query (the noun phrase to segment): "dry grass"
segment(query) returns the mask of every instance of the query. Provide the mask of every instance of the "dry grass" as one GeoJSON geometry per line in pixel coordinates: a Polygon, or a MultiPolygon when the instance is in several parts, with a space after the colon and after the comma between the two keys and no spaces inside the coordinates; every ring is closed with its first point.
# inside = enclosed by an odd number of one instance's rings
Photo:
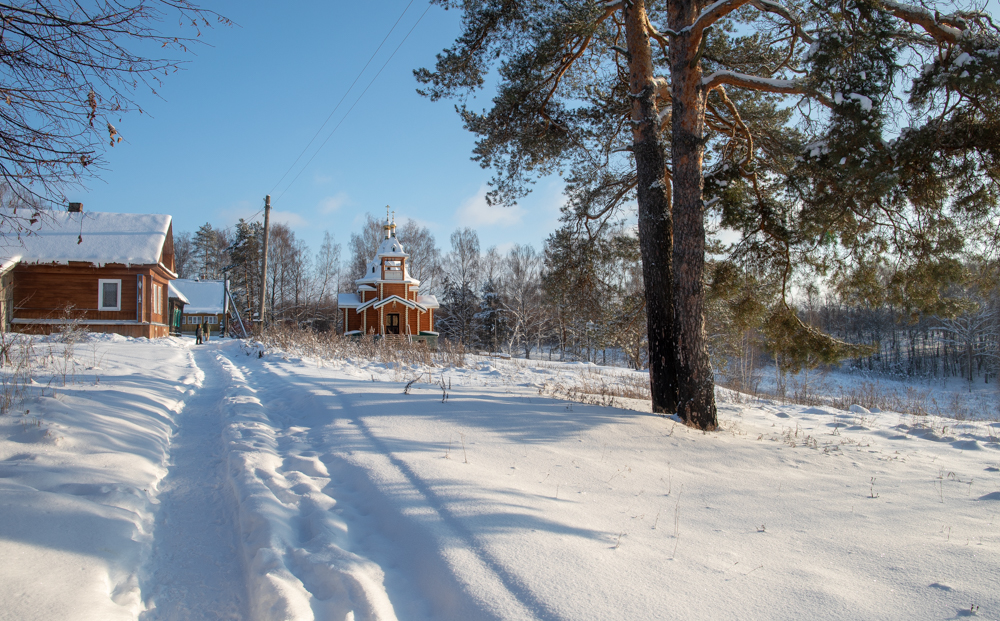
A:
{"type": "MultiPolygon", "coordinates": [[[[824,373],[815,371],[790,378],[782,395],[761,388],[758,380],[748,387],[742,382],[721,383],[722,387],[730,389],[719,393],[720,401],[749,405],[765,399],[782,403],[825,406],[848,410],[853,403],[872,410],[890,411],[917,416],[935,415],[960,420],[978,418],[998,405],[983,397],[951,393],[946,400],[939,401],[929,389],[923,390],[911,386],[899,391],[875,381],[830,390],[824,373]]],[[[384,364],[395,369],[411,366],[436,367],[464,367],[480,359],[469,354],[462,345],[442,339],[435,353],[422,344],[402,340],[342,337],[331,333],[321,333],[285,326],[278,326],[268,331],[259,347],[278,349],[292,355],[330,360],[337,359],[345,360],[354,359],[384,364]]],[[[515,359],[490,359],[490,364],[522,369],[529,367],[559,369],[559,376],[543,383],[538,393],[587,404],[620,407],[622,399],[650,401],[651,394],[648,374],[612,368],[581,365],[576,373],[566,373],[571,368],[562,363],[515,359]]]]}
{"type": "Polygon", "coordinates": [[[422,343],[412,343],[404,338],[375,339],[371,336],[357,337],[344,337],[331,333],[322,333],[290,326],[275,326],[266,332],[261,342],[263,349],[277,349],[292,355],[315,358],[322,360],[347,359],[357,359],[394,366],[411,365],[433,367],[444,366],[465,367],[467,354],[463,345],[439,339],[437,351],[432,351],[422,343]]]}
{"type": "Polygon", "coordinates": [[[30,336],[7,332],[0,332],[0,414],[6,414],[14,407],[22,402],[28,393],[37,357],[34,348],[34,339],[30,336]]]}
{"type": "Polygon", "coordinates": [[[582,403],[612,407],[621,407],[621,399],[629,399],[651,401],[651,393],[648,375],[633,372],[623,373],[608,369],[597,369],[589,367],[572,376],[562,376],[554,380],[545,382],[539,389],[539,394],[561,398],[582,403]]]}
{"type": "Polygon", "coordinates": [[[730,390],[723,394],[724,400],[740,404],[751,404],[765,399],[781,403],[816,406],[826,406],[848,411],[851,405],[859,405],[871,411],[887,411],[922,417],[931,415],[959,420],[988,419],[987,413],[995,409],[1000,413],[1000,405],[996,404],[994,395],[966,394],[959,392],[949,392],[942,396],[935,396],[933,390],[908,386],[901,390],[883,384],[878,381],[866,381],[846,387],[840,386],[830,391],[825,381],[813,381],[792,380],[784,394],[761,389],[752,392],[740,391],[735,386],[722,385],[730,390]]]}

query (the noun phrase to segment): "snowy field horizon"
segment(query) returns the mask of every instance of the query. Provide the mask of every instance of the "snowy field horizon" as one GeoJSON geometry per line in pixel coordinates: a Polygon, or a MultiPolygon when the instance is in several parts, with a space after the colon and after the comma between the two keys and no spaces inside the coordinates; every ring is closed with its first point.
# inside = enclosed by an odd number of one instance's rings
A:
{"type": "MultiPolygon", "coordinates": [[[[902,380],[835,371],[787,377],[786,392],[802,404],[718,388],[720,431],[705,433],[650,413],[649,402],[612,388],[641,384],[643,372],[586,363],[467,356],[379,362],[362,357],[331,359],[236,340],[142,339],[86,333],[68,342],[58,336],[25,338],[37,362],[0,426],[0,619],[242,619],[429,620],[522,619],[920,619],[1000,618],[1000,402],[995,383],[934,379],[902,380]],[[920,415],[873,407],[874,402],[924,407],[920,415]]],[[[773,391],[773,369],[759,374],[759,391],[773,391]]],[[[5,389],[17,385],[8,365],[0,374],[5,389]]]]}

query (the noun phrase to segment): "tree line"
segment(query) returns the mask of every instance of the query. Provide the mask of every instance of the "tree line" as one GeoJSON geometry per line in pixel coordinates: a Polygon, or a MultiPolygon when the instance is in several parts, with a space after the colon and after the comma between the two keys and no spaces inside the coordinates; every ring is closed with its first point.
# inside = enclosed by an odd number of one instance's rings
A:
{"type": "MultiPolygon", "coordinates": [[[[528,358],[541,356],[649,369],[649,350],[642,264],[635,227],[622,224],[602,228],[596,235],[569,223],[549,235],[540,252],[530,245],[514,245],[504,253],[494,246],[483,250],[477,232],[469,227],[455,230],[449,237],[449,247],[442,252],[429,228],[405,219],[397,228],[397,236],[409,255],[410,274],[421,281],[420,293],[436,295],[441,303],[435,327],[443,337],[471,349],[528,358]]],[[[793,297],[801,323],[854,347],[845,364],[857,369],[899,377],[963,377],[970,381],[995,379],[1000,371],[1000,297],[987,270],[968,268],[983,275],[980,286],[949,293],[959,304],[947,314],[917,313],[899,304],[870,305],[829,289],[822,293],[815,281],[799,283],[793,297]]],[[[741,272],[726,258],[710,259],[706,282],[708,351],[716,374],[728,385],[752,390],[764,366],[774,365],[785,373],[827,363],[807,341],[788,343],[768,326],[769,305],[778,284],[768,280],[766,270],[747,262],[741,272]]],[[[347,258],[341,259],[341,247],[328,232],[315,254],[284,224],[273,224],[270,237],[267,305],[269,321],[286,322],[322,331],[343,331],[336,293],[355,291],[354,280],[363,276],[367,262],[374,258],[383,235],[382,223],[367,213],[358,230],[349,236],[347,258]]],[[[205,224],[193,234],[180,233],[175,241],[175,259],[179,276],[214,279],[229,278],[234,298],[246,318],[258,313],[262,223],[241,221],[229,230],[205,224]]]]}

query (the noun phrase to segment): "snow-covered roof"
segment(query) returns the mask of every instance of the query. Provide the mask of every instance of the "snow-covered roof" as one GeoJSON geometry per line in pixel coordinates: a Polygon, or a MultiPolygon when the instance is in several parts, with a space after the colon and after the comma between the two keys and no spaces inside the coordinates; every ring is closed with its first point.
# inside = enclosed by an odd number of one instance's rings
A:
{"type": "Polygon", "coordinates": [[[344,308],[355,308],[361,304],[359,297],[355,294],[351,293],[338,293],[338,306],[344,308]]]}
{"type": "Polygon", "coordinates": [[[177,298],[186,305],[190,303],[189,299],[174,286],[174,281],[170,281],[168,284],[168,298],[177,298]]]}
{"type": "Polygon", "coordinates": [[[371,306],[377,309],[389,305],[390,303],[395,304],[397,303],[412,309],[417,309],[421,311],[427,311],[426,307],[419,303],[407,300],[397,295],[393,295],[381,300],[373,300],[374,304],[371,306]]]}
{"type": "Polygon", "coordinates": [[[408,257],[409,255],[403,250],[403,246],[394,235],[383,240],[379,247],[377,255],[379,257],[408,257]]]}
{"type": "Polygon", "coordinates": [[[417,303],[427,308],[439,308],[440,304],[434,295],[417,295],[417,303]]]}
{"type": "Polygon", "coordinates": [[[176,289],[190,300],[184,310],[184,314],[196,314],[201,313],[220,314],[225,312],[224,298],[225,292],[224,281],[187,279],[177,279],[172,283],[176,289]]]}
{"type": "Polygon", "coordinates": [[[156,214],[133,214],[88,212],[43,211],[37,223],[31,227],[31,232],[0,232],[0,265],[16,259],[23,263],[40,264],[78,262],[88,262],[100,266],[108,264],[141,265],[154,265],[160,262],[166,237],[171,225],[171,216],[156,214]]]}

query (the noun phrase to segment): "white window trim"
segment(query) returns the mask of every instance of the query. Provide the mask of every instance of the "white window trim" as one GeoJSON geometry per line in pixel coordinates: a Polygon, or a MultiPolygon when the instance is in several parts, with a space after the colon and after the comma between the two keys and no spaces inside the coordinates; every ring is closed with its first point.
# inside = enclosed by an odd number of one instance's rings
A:
{"type": "Polygon", "coordinates": [[[98,311],[121,311],[122,287],[122,279],[99,279],[98,288],[98,311]],[[103,296],[104,286],[107,283],[115,283],[117,286],[117,304],[113,307],[103,305],[104,294],[103,296]]]}

